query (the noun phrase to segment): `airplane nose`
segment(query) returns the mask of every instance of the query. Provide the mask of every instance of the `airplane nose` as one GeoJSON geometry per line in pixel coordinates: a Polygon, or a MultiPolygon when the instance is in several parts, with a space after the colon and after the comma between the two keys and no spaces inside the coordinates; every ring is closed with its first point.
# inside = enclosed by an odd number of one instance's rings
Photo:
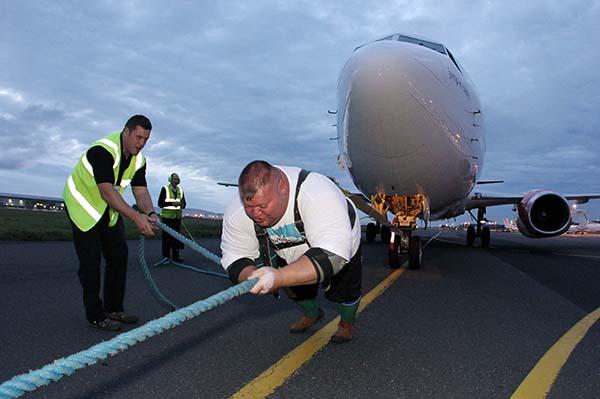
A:
{"type": "MultiPolygon", "coordinates": [[[[424,121],[437,114],[435,107],[427,90],[434,90],[434,86],[439,83],[440,63],[437,56],[441,54],[414,44],[389,41],[381,41],[358,49],[350,61],[348,75],[350,79],[347,96],[348,115],[358,116],[352,120],[348,120],[347,128],[359,131],[373,132],[367,142],[355,143],[361,147],[355,150],[381,157],[404,157],[419,151],[429,139],[422,136],[423,129],[419,128],[424,121]],[[415,81],[419,86],[418,90],[415,81]]],[[[349,142],[349,151],[353,145],[349,142]]]]}

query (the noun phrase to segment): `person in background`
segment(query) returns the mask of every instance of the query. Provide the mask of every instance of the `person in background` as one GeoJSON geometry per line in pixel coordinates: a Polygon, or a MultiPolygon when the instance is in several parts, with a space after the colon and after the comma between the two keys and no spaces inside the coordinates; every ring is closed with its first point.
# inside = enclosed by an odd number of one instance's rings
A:
{"type": "MultiPolygon", "coordinates": [[[[182,212],[186,205],[185,197],[183,189],[179,186],[180,179],[177,173],[173,173],[168,177],[169,185],[162,187],[158,201],[158,205],[161,209],[161,216],[162,222],[176,231],[180,231],[182,216],[182,212]]],[[[182,262],[183,260],[180,256],[180,250],[184,248],[182,243],[167,233],[163,231],[162,236],[162,249],[163,261],[170,259],[176,262],[182,262]]]]}

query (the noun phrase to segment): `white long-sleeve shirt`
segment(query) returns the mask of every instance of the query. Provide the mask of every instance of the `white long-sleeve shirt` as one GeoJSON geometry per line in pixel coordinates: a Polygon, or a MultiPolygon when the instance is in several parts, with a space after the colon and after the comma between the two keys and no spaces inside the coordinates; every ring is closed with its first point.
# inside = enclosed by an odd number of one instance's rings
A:
{"type": "MultiPolygon", "coordinates": [[[[311,172],[301,186],[298,196],[298,207],[304,226],[306,239],[312,248],[317,247],[332,252],[348,262],[359,249],[361,237],[360,224],[357,215],[354,226],[350,226],[347,207],[352,206],[336,185],[328,178],[318,173],[311,172]]],[[[260,254],[258,241],[252,220],[246,215],[241,199],[236,194],[224,213],[221,247],[223,256],[221,262],[226,271],[232,263],[241,258],[257,259],[260,254]]],[[[288,264],[300,258],[310,247],[306,244],[278,250],[277,244],[297,241],[301,239],[295,227],[294,218],[294,199],[300,168],[276,166],[283,171],[289,182],[290,193],[285,214],[277,224],[267,229],[270,239],[274,244],[277,255],[285,259],[288,264]]]]}

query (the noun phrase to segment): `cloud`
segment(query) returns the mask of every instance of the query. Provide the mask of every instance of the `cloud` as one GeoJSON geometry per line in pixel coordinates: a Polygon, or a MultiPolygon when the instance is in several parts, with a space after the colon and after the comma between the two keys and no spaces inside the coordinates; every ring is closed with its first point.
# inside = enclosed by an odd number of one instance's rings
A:
{"type": "Polygon", "coordinates": [[[14,103],[21,103],[25,100],[24,99],[22,94],[13,90],[9,88],[0,88],[0,97],[1,97],[5,98],[14,103]]]}
{"type": "Polygon", "coordinates": [[[488,151],[484,172],[486,177],[510,180],[509,191],[539,183],[556,185],[557,189],[569,189],[584,182],[600,192],[598,173],[598,137],[600,94],[600,55],[597,51],[599,5],[581,0],[574,3],[544,2],[468,3],[456,0],[447,2],[391,1],[374,4],[352,1],[342,3],[263,1],[252,2],[234,1],[211,3],[177,2],[99,1],[85,8],[61,0],[43,7],[33,3],[14,2],[3,6],[3,40],[0,44],[0,66],[5,73],[0,78],[0,144],[4,150],[0,155],[0,175],[50,166],[61,173],[47,177],[59,191],[64,183],[63,170],[69,170],[91,141],[121,128],[129,116],[140,112],[150,117],[155,127],[145,153],[149,157],[148,180],[155,197],[168,172],[178,168],[191,203],[206,204],[208,209],[221,210],[232,193],[215,185],[215,181],[234,181],[242,167],[252,159],[265,159],[279,164],[298,165],[334,176],[346,186],[352,186],[349,176],[337,167],[335,133],[335,117],[326,113],[337,108],[335,93],[338,73],[355,46],[397,31],[423,36],[446,44],[470,75],[479,91],[488,128],[488,151]]]}

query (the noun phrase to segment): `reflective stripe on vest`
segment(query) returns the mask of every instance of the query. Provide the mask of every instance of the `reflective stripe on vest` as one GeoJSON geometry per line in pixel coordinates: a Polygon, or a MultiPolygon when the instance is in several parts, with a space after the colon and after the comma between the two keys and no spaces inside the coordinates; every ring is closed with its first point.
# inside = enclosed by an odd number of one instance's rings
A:
{"type": "Polygon", "coordinates": [[[94,176],[93,168],[89,162],[87,158],[87,153],[86,153],[82,155],[81,159],[82,163],[85,168],[89,173],[92,176],[94,176]]]}
{"type": "Polygon", "coordinates": [[[113,169],[117,168],[119,166],[120,160],[120,155],[121,151],[118,145],[111,141],[106,138],[105,138],[98,140],[98,143],[101,143],[106,145],[112,149],[113,150],[113,154],[114,160],[113,169]]]}
{"type": "Polygon", "coordinates": [[[77,201],[85,210],[89,215],[91,217],[97,222],[99,221],[102,215],[93,207],[77,189],[73,180],[72,176],[69,176],[67,183],[69,191],[77,201]]]}

